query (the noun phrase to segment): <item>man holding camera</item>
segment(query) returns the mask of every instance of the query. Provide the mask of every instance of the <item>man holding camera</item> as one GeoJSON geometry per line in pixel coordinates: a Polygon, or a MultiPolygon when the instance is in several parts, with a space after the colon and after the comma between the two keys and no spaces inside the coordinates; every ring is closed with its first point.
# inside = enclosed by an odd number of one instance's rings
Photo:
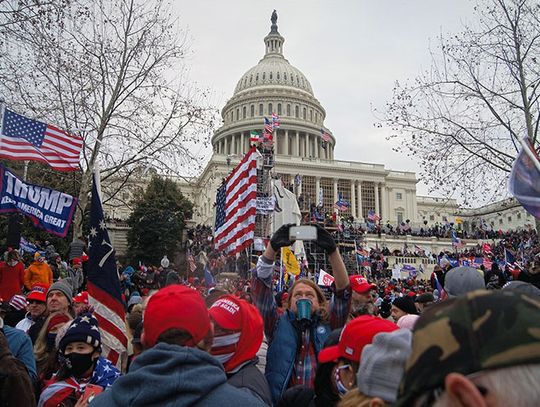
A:
{"type": "Polygon", "coordinates": [[[327,253],[334,277],[333,295],[329,305],[320,287],[309,279],[298,279],[289,290],[289,308],[282,314],[278,313],[272,289],[272,284],[275,255],[282,248],[292,244],[289,233],[290,226],[295,226],[290,224],[281,226],[273,235],[263,255],[259,257],[257,266],[253,273],[252,288],[253,298],[264,320],[266,337],[269,343],[266,370],[265,374],[270,386],[273,402],[277,403],[287,388],[296,385],[304,385],[313,389],[318,354],[331,331],[344,325],[349,313],[351,293],[347,272],[341,256],[331,235],[317,224],[316,244],[327,253]]]}

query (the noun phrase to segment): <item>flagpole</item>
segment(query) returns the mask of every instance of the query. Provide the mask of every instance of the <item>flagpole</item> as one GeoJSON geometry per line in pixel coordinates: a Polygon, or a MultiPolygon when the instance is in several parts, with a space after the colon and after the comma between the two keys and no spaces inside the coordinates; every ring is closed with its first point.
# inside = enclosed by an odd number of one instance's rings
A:
{"type": "Polygon", "coordinates": [[[280,278],[279,283],[280,287],[280,291],[283,291],[284,287],[283,286],[283,248],[281,248],[280,251],[280,278]]]}

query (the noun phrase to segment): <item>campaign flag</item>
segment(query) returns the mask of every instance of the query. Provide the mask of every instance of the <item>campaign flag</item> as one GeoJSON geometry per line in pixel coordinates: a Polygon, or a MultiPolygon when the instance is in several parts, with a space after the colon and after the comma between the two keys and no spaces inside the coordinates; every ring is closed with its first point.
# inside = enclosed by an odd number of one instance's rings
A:
{"type": "Polygon", "coordinates": [[[461,241],[461,239],[457,237],[457,233],[455,229],[452,229],[451,233],[452,243],[453,246],[457,248],[456,249],[462,248],[466,245],[461,241]]]}
{"type": "Polygon", "coordinates": [[[250,142],[260,142],[262,139],[260,133],[255,131],[251,131],[250,134],[250,142]]]}
{"type": "Polygon", "coordinates": [[[114,248],[111,243],[104,218],[102,205],[97,186],[99,174],[93,173],[93,180],[90,217],[88,279],[87,289],[89,296],[89,303],[95,308],[94,315],[98,319],[102,340],[103,355],[118,367],[120,363],[120,355],[127,352],[127,341],[124,304],[122,298],[122,293],[117,268],[114,248]]]}
{"type": "Polygon", "coordinates": [[[205,283],[207,287],[211,287],[215,286],[215,280],[213,276],[208,268],[207,264],[204,269],[204,273],[205,283]]]}
{"type": "Polygon", "coordinates": [[[257,159],[258,153],[255,147],[252,147],[218,190],[216,200],[216,217],[214,239],[217,250],[222,250],[232,254],[236,254],[253,243],[255,224],[257,197],[257,159]]]}
{"type": "Polygon", "coordinates": [[[282,260],[284,266],[287,273],[291,275],[295,275],[296,276],[300,274],[300,267],[296,258],[294,254],[289,247],[283,247],[281,252],[282,260]]]}
{"type": "Polygon", "coordinates": [[[80,137],[70,134],[51,125],[30,119],[5,108],[3,108],[2,121],[0,128],[0,157],[18,161],[23,160],[38,161],[48,164],[54,169],[60,171],[73,171],[79,169],[79,157],[84,142],[80,137]]]}
{"type": "Polygon", "coordinates": [[[37,250],[37,246],[32,243],[28,241],[23,237],[21,235],[19,246],[20,251],[28,253],[35,253],[37,250]]]}
{"type": "Polygon", "coordinates": [[[273,129],[276,129],[280,127],[280,119],[278,115],[274,113],[272,113],[272,125],[273,129]]]}
{"type": "Polygon", "coordinates": [[[331,286],[334,281],[334,277],[328,273],[321,269],[320,269],[318,281],[318,285],[323,286],[331,286]]]}
{"type": "Polygon", "coordinates": [[[522,149],[514,162],[510,175],[508,188],[510,193],[517,199],[526,211],[536,218],[540,220],[540,159],[529,139],[525,138],[522,142],[522,149]]]}
{"type": "Polygon", "coordinates": [[[35,226],[43,229],[52,234],[62,237],[66,237],[77,203],[77,199],[71,195],[42,186],[28,183],[21,180],[12,172],[6,168],[0,165],[0,213],[18,212],[30,218],[35,226]]]}
{"type": "Polygon", "coordinates": [[[321,140],[324,142],[329,142],[331,139],[330,135],[322,128],[321,129],[321,140]]]}
{"type": "Polygon", "coordinates": [[[405,264],[401,269],[402,272],[407,272],[409,276],[409,277],[413,278],[417,276],[417,269],[413,266],[405,264]]]}

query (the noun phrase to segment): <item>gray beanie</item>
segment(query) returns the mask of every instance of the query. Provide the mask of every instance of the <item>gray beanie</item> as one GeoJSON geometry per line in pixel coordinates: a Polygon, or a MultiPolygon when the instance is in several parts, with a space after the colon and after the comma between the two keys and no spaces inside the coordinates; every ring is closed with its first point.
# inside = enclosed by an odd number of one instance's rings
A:
{"type": "Polygon", "coordinates": [[[54,290],[56,290],[61,291],[67,298],[70,306],[71,305],[72,305],[73,298],[73,293],[72,288],[68,281],[60,280],[51,285],[48,290],[47,292],[47,296],[48,298],[50,292],[54,290]]]}
{"type": "Polygon", "coordinates": [[[405,369],[405,364],[412,350],[412,332],[407,329],[401,329],[391,332],[382,332],[374,336],[372,343],[365,346],[362,352],[357,377],[358,388],[364,395],[372,397],[378,397],[389,403],[395,403],[397,396],[399,385],[405,369]]]}
{"type": "Polygon", "coordinates": [[[480,272],[474,268],[465,266],[463,266],[454,268],[447,272],[445,279],[444,288],[449,297],[457,297],[473,291],[486,288],[484,278],[480,272]]]}

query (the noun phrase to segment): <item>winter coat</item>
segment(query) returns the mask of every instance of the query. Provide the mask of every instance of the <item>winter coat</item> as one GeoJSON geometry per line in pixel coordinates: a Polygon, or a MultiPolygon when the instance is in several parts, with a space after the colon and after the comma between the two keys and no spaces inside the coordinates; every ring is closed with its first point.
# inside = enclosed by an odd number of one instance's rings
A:
{"type": "Polygon", "coordinates": [[[233,386],[240,389],[246,389],[262,400],[266,404],[270,406],[272,405],[272,401],[268,383],[265,377],[256,366],[258,359],[256,358],[251,361],[244,364],[241,368],[234,372],[228,373],[228,383],[233,386]]]}
{"type": "Polygon", "coordinates": [[[50,285],[53,283],[53,277],[52,270],[47,263],[43,262],[34,261],[25,271],[24,276],[24,285],[29,292],[36,283],[40,283],[50,285]]]}
{"type": "Polygon", "coordinates": [[[24,266],[22,262],[18,262],[15,266],[11,266],[5,262],[0,262],[0,298],[7,302],[11,299],[13,295],[18,295],[22,294],[22,289],[24,282],[24,266]]]}
{"type": "Polygon", "coordinates": [[[131,366],[130,372],[116,381],[112,387],[96,397],[92,403],[99,407],[148,406],[176,407],[185,406],[225,407],[260,406],[266,405],[248,392],[236,388],[227,383],[227,378],[221,364],[209,354],[199,349],[159,343],[152,348],[145,351],[137,357],[131,366]]]}

